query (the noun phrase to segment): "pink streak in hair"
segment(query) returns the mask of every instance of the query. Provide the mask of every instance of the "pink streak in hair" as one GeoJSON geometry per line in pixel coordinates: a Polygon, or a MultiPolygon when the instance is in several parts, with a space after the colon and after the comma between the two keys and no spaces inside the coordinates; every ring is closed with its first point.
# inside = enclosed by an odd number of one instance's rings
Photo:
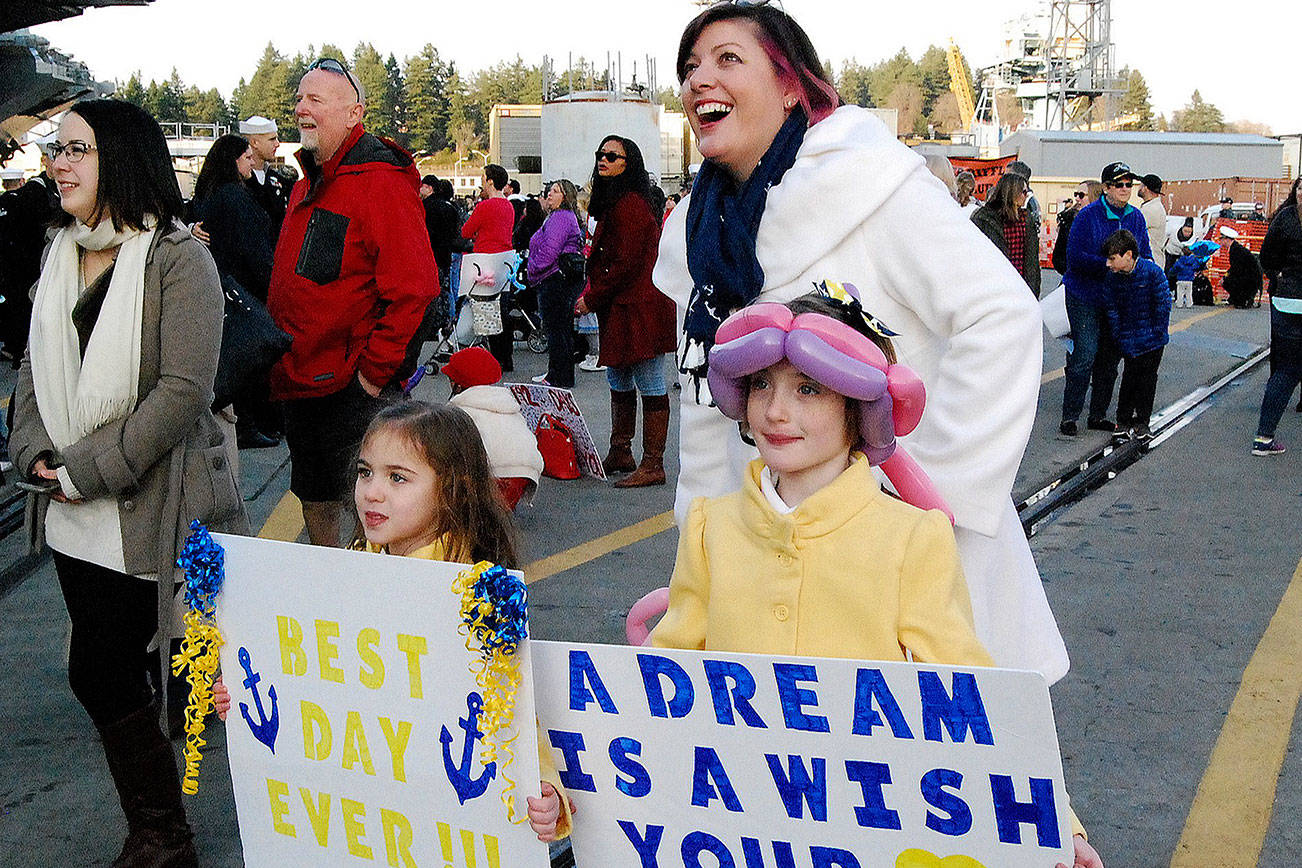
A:
{"type": "Polygon", "coordinates": [[[798,72],[791,61],[774,42],[761,36],[759,41],[776,70],[779,82],[786,88],[794,88],[799,94],[798,101],[809,118],[811,126],[823,120],[835,111],[842,101],[834,86],[819,77],[815,72],[803,67],[798,72]]]}

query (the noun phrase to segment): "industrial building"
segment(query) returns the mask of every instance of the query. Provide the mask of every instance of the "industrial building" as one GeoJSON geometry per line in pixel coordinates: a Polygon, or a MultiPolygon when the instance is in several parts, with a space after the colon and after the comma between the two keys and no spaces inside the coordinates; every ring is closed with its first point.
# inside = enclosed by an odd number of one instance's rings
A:
{"type": "Polygon", "coordinates": [[[1077,179],[1096,176],[1104,165],[1117,160],[1124,161],[1139,173],[1155,173],[1167,181],[1241,176],[1278,178],[1284,175],[1284,147],[1281,140],[1253,134],[1095,131],[1056,131],[1023,129],[1000,142],[1000,156],[1015,155],[1029,166],[1036,177],[1077,179]]]}

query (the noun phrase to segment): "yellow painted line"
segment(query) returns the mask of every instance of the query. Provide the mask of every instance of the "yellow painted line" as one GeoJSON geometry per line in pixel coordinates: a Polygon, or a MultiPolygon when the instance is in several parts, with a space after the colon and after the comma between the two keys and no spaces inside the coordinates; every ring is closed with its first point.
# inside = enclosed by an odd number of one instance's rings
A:
{"type": "Polygon", "coordinates": [[[257,534],[259,538],[291,542],[295,541],[304,529],[301,504],[298,498],[288,490],[276,505],[257,534]]]}
{"type": "MultiPolygon", "coordinates": [[[[1185,330],[1193,325],[1206,319],[1223,313],[1232,308],[1228,306],[1214,308],[1208,311],[1201,312],[1182,321],[1169,329],[1169,333],[1174,333],[1185,330]]],[[[1047,384],[1063,377],[1066,369],[1060,367],[1042,374],[1041,385],[1047,384]]]]}
{"type": "Polygon", "coordinates": [[[1302,561],[1299,565],[1245,671],[1201,781],[1170,864],[1172,868],[1250,868],[1257,865],[1269,826],[1280,772],[1289,743],[1294,718],[1302,692],[1302,622],[1302,561]]]}
{"type": "Polygon", "coordinates": [[[537,560],[524,567],[527,585],[596,559],[624,547],[656,535],[673,527],[675,523],[672,511],[667,511],[555,554],[537,560]]]}

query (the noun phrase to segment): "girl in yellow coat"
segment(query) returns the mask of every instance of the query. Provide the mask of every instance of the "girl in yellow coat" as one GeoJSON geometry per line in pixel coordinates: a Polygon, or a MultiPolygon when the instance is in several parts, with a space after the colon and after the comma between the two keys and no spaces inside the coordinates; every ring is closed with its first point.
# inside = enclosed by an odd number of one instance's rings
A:
{"type": "MultiPolygon", "coordinates": [[[[945,505],[920,469],[894,442],[916,425],[925,399],[920,381],[894,359],[887,328],[863,311],[851,287],[823,283],[819,292],[785,304],[762,303],[743,308],[720,325],[709,359],[708,383],[718,409],[741,424],[742,436],[753,441],[761,456],[750,464],[740,492],[693,502],[682,530],[667,611],[650,638],[659,647],[986,666],[994,665],[974,631],[970,602],[945,505]],[[869,467],[878,465],[904,500],[884,493],[869,467]]],[[[1072,816],[1077,868],[1103,865],[1072,816]]]]}
{"type": "MultiPolygon", "coordinates": [[[[359,451],[354,497],[360,527],[351,547],[368,552],[470,564],[486,560],[512,569],[519,566],[512,520],[500,499],[481,438],[469,415],[454,406],[407,402],[383,409],[370,424],[359,451]]],[[[530,825],[541,841],[548,842],[568,836],[571,826],[571,807],[563,792],[552,757],[539,738],[540,796],[527,798],[530,825]]],[[[230,705],[229,694],[220,683],[213,688],[219,714],[223,716],[230,705]]]]}

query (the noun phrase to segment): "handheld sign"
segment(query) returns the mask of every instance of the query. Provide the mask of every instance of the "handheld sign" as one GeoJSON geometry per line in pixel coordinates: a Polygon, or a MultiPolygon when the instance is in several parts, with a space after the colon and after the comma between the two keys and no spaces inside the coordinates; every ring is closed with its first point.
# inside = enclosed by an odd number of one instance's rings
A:
{"type": "Polygon", "coordinates": [[[547,414],[561,420],[573,436],[578,467],[583,474],[602,480],[606,479],[602,463],[602,457],[571,390],[557,387],[534,384],[511,383],[507,385],[519,403],[521,412],[530,428],[535,434],[540,419],[547,414]]]}
{"type": "Polygon", "coordinates": [[[547,868],[549,852],[524,822],[512,823],[502,797],[513,798],[516,821],[525,818],[527,795],[537,795],[539,777],[529,644],[522,641],[516,656],[520,676],[512,728],[490,739],[499,746],[494,761],[482,762],[489,699],[471,671],[477,658],[461,628],[461,596],[451,588],[463,565],[214,534],[225,550],[225,580],[217,605],[217,623],[225,639],[221,662],[233,705],[226,721],[228,752],[246,866],[390,864],[494,868],[547,868]]]}
{"type": "Polygon", "coordinates": [[[1041,868],[1073,860],[1067,801],[1047,685],[1038,672],[537,642],[533,646],[539,721],[577,810],[573,840],[577,864],[679,868],[862,868],[961,865],[965,868],[1041,868]]]}

